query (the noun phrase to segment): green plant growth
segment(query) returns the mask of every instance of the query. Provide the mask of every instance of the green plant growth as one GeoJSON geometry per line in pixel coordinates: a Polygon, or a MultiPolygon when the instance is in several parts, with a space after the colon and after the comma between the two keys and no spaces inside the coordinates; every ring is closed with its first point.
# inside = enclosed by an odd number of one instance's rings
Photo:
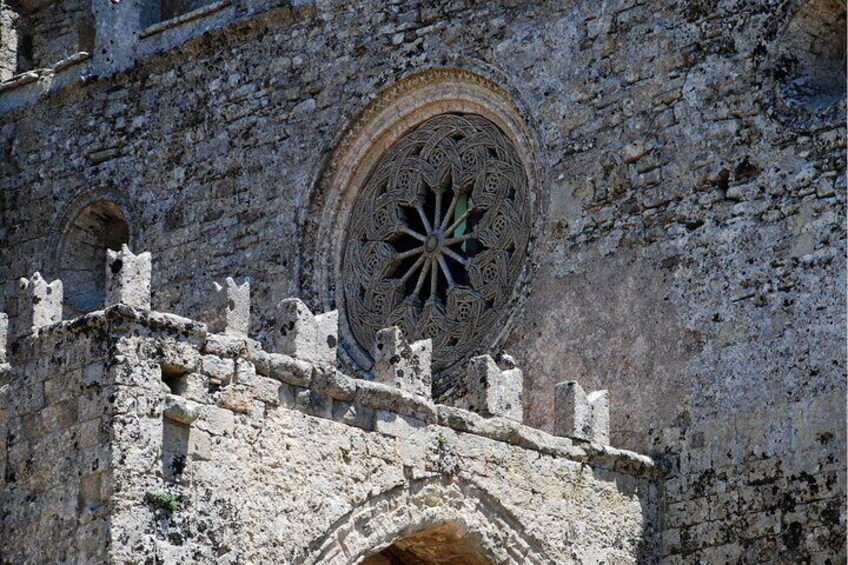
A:
{"type": "Polygon", "coordinates": [[[168,493],[154,493],[148,492],[144,498],[147,502],[155,507],[160,508],[170,513],[175,512],[178,508],[179,505],[177,499],[172,495],[168,493]]]}

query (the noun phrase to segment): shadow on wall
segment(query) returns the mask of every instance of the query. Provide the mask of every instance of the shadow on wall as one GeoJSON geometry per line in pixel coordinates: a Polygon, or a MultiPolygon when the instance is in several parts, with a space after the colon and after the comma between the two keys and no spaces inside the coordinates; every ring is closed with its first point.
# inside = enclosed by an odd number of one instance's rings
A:
{"type": "Polygon", "coordinates": [[[166,21],[180,16],[215,2],[217,0],[145,0],[142,6],[140,17],[141,21],[141,27],[145,28],[160,22],[166,21]]]}

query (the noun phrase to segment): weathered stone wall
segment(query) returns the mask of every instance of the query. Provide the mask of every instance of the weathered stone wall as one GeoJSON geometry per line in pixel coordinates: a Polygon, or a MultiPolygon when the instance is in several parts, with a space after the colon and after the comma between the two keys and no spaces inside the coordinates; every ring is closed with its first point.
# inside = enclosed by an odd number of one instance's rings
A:
{"type": "Polygon", "coordinates": [[[3,391],[4,433],[9,439],[7,472],[0,501],[2,562],[29,563],[64,561],[355,563],[407,533],[443,523],[470,533],[482,553],[497,562],[534,563],[655,562],[659,553],[659,471],[649,459],[596,444],[555,437],[501,418],[487,419],[462,410],[439,405],[393,387],[356,379],[282,355],[264,353],[256,342],[239,336],[207,333],[204,325],[182,318],[136,310],[122,305],[52,327],[17,342],[8,360],[14,368],[3,391]]]}
{"type": "MultiPolygon", "coordinates": [[[[125,73],[67,88],[2,117],[3,192],[0,279],[7,289],[5,310],[15,316],[14,280],[39,268],[50,270],[63,213],[93,189],[121,197],[141,246],[155,252],[154,307],[199,316],[211,281],[227,275],[250,276],[255,306],[254,334],[266,329],[276,303],[289,294],[319,300],[312,272],[299,269],[312,250],[299,248],[325,162],[346,128],[381,90],[415,71],[444,66],[470,69],[498,83],[514,97],[536,137],[543,188],[548,200],[530,289],[506,346],[525,372],[525,418],[541,428],[553,425],[553,386],[564,380],[578,380],[587,390],[610,389],[612,444],[666,455],[673,474],[667,486],[664,550],[668,562],[707,560],[818,562],[845,560],[845,99],[821,112],[794,95],[809,60],[820,61],[790,22],[802,2],[619,2],[604,3],[319,3],[274,9],[273,1],[234,2],[232,14],[248,14],[237,23],[141,61],[125,73]]],[[[176,28],[140,41],[141,50],[176,41],[188,28],[176,28]]],[[[808,12],[845,22],[840,3],[819,2],[808,12]]]]}
{"type": "Polygon", "coordinates": [[[110,341],[100,328],[90,328],[78,333],[57,335],[43,339],[26,338],[15,342],[9,353],[9,365],[0,367],[0,491],[0,563],[41,563],[66,561],[101,562],[107,557],[109,530],[108,500],[110,496],[113,464],[110,435],[114,388],[105,375],[110,341]]]}

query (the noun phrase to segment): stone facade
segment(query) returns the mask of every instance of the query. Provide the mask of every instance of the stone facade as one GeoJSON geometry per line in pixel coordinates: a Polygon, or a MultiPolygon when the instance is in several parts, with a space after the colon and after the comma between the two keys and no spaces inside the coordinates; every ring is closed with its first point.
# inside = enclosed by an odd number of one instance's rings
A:
{"type": "MultiPolygon", "coordinates": [[[[844,562],[846,514],[845,301],[845,4],[839,0],[538,2],[427,2],[228,0],[188,5],[176,18],[141,27],[143,2],[92,3],[94,49],[58,47],[32,71],[0,83],[0,282],[13,336],[32,318],[17,281],[38,271],[51,281],[65,272],[60,250],[81,209],[105,200],[128,227],[123,243],[153,254],[151,307],[226,327],[220,298],[209,300],[212,281],[249,279],[252,314],[245,350],[213,361],[216,392],[196,392],[197,420],[175,408],[169,420],[157,342],[212,357],[207,330],[174,330],[175,321],[113,308],[11,343],[5,397],[4,559],[58,527],[69,533],[51,554],[121,560],[129,541],[115,536],[139,526],[138,551],[174,559],[231,556],[236,560],[359,559],[414,528],[385,509],[418,508],[420,524],[431,525],[423,492],[432,487],[496,559],[566,562],[613,558],[668,562],[844,562]],[[335,310],[342,238],[363,175],[401,135],[434,115],[464,112],[484,115],[510,137],[527,169],[533,203],[528,258],[500,332],[473,352],[500,360],[505,349],[521,369],[524,424],[561,433],[555,408],[558,384],[575,380],[584,391],[608,391],[609,442],[653,457],[667,472],[638,474],[595,461],[581,470],[572,455],[459,425],[442,409],[381,423],[379,405],[363,425],[355,408],[343,417],[313,399],[311,384],[275,380],[246,351],[274,351],[280,302],[295,295],[315,314],[335,310]],[[82,433],[85,385],[46,400],[49,379],[104,379],[120,390],[123,370],[135,375],[148,411],[129,420],[98,414],[105,431],[82,433]],[[106,444],[113,457],[128,437],[150,439],[136,454],[155,467],[147,474],[120,465],[92,468],[85,451],[106,444]],[[316,471],[310,489],[327,490],[326,496],[290,500],[291,461],[316,471]],[[441,433],[462,462],[457,481],[436,468],[441,433]],[[231,436],[204,431],[209,407],[235,413],[231,436]],[[574,492],[575,509],[542,502],[545,490],[585,480],[574,492]],[[170,482],[160,462],[192,448],[184,476],[170,482]],[[263,497],[283,492],[274,528],[264,523],[263,497]],[[367,466],[372,453],[390,453],[385,477],[367,466]],[[474,499],[506,519],[495,525],[469,507],[474,499]],[[85,435],[88,448],[66,449],[59,435],[85,435]],[[218,405],[243,386],[244,411],[218,405]],[[379,515],[388,521],[370,534],[356,517],[379,515]],[[176,496],[183,509],[167,516],[161,505],[164,493],[176,496]],[[291,521],[306,508],[323,517],[311,526],[291,521]],[[55,473],[87,465],[76,481],[61,481],[55,473]],[[240,363],[258,372],[241,385],[234,376],[240,363]],[[217,492],[209,472],[216,460],[225,469],[217,492]],[[279,400],[255,397],[271,380],[279,400]],[[27,464],[38,445],[61,446],[27,464]],[[8,532],[11,523],[28,524],[30,535],[8,532]],[[214,532],[215,543],[198,542],[201,532],[214,532]],[[104,531],[107,509],[117,526],[104,531]],[[344,551],[331,540],[354,539],[344,551]]],[[[471,407],[466,370],[435,378],[436,400],[471,407]]],[[[7,52],[7,28],[23,17],[0,1],[0,51],[7,52]]],[[[166,380],[179,390],[184,376],[180,363],[164,363],[166,380]]],[[[344,359],[345,331],[338,334],[343,374],[360,377],[344,359]]],[[[64,274],[66,297],[80,292],[64,274]]]]}

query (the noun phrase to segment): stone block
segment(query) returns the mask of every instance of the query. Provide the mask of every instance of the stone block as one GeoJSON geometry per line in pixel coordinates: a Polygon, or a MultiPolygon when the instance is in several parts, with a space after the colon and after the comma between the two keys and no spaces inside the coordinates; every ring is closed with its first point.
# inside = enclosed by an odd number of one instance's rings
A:
{"type": "Polygon", "coordinates": [[[55,280],[48,284],[37,271],[30,279],[23,278],[19,279],[20,290],[18,327],[17,336],[26,335],[34,332],[43,327],[60,322],[62,317],[63,286],[61,280],[55,280]]]}
{"type": "Polygon", "coordinates": [[[393,412],[384,410],[381,410],[376,413],[374,424],[375,431],[393,437],[408,438],[426,427],[426,423],[418,419],[393,412]]]}
{"type": "Polygon", "coordinates": [[[235,417],[233,412],[229,410],[215,406],[206,406],[198,408],[201,413],[201,418],[198,422],[197,426],[207,432],[214,436],[232,436],[235,429],[235,417]]]}
{"type": "Polygon", "coordinates": [[[301,300],[294,298],[284,299],[277,307],[276,328],[274,335],[274,344],[277,352],[313,363],[334,366],[336,362],[337,328],[338,314],[336,310],[315,316],[301,300]]]}
{"type": "Polygon", "coordinates": [[[390,385],[420,396],[431,397],[431,371],[432,343],[429,339],[410,343],[404,338],[400,329],[396,327],[390,327],[377,332],[374,345],[371,352],[374,363],[372,370],[375,382],[390,385]]]}
{"type": "Polygon", "coordinates": [[[166,418],[175,422],[189,427],[198,417],[198,409],[196,404],[179,397],[172,397],[170,404],[164,411],[163,414],[166,418]]]}
{"type": "Polygon", "coordinates": [[[106,291],[105,306],[111,306],[117,304],[124,304],[138,309],[150,310],[151,282],[151,255],[148,251],[135,256],[124,243],[120,251],[107,250],[106,281],[106,291]]]}
{"type": "Polygon", "coordinates": [[[485,417],[500,416],[521,422],[523,418],[523,375],[521,370],[517,368],[501,370],[490,355],[473,357],[469,362],[466,373],[465,396],[454,403],[458,406],[473,411],[485,417]]]}
{"type": "Polygon", "coordinates": [[[201,362],[202,372],[209,377],[210,381],[214,381],[217,384],[225,385],[231,382],[235,373],[235,364],[233,360],[212,355],[203,355],[201,362]]]}
{"type": "Polygon", "coordinates": [[[609,407],[608,394],[606,390],[595,391],[587,395],[577,381],[567,381],[557,385],[555,391],[555,433],[558,435],[578,438],[605,444],[609,444],[609,407]]]}
{"type": "Polygon", "coordinates": [[[374,411],[369,408],[353,402],[339,401],[334,401],[332,416],[334,420],[342,422],[346,424],[368,430],[373,428],[374,415],[374,411]]]}
{"type": "Polygon", "coordinates": [[[241,285],[237,285],[233,278],[228,277],[223,285],[213,282],[214,288],[211,298],[212,305],[216,313],[216,320],[209,325],[210,330],[216,333],[225,333],[244,336],[248,336],[250,308],[250,290],[249,281],[245,280],[241,285]]]}
{"type": "Polygon", "coordinates": [[[192,429],[188,438],[188,455],[195,459],[207,461],[211,459],[211,449],[212,447],[211,438],[208,433],[196,429],[192,429]]]}

